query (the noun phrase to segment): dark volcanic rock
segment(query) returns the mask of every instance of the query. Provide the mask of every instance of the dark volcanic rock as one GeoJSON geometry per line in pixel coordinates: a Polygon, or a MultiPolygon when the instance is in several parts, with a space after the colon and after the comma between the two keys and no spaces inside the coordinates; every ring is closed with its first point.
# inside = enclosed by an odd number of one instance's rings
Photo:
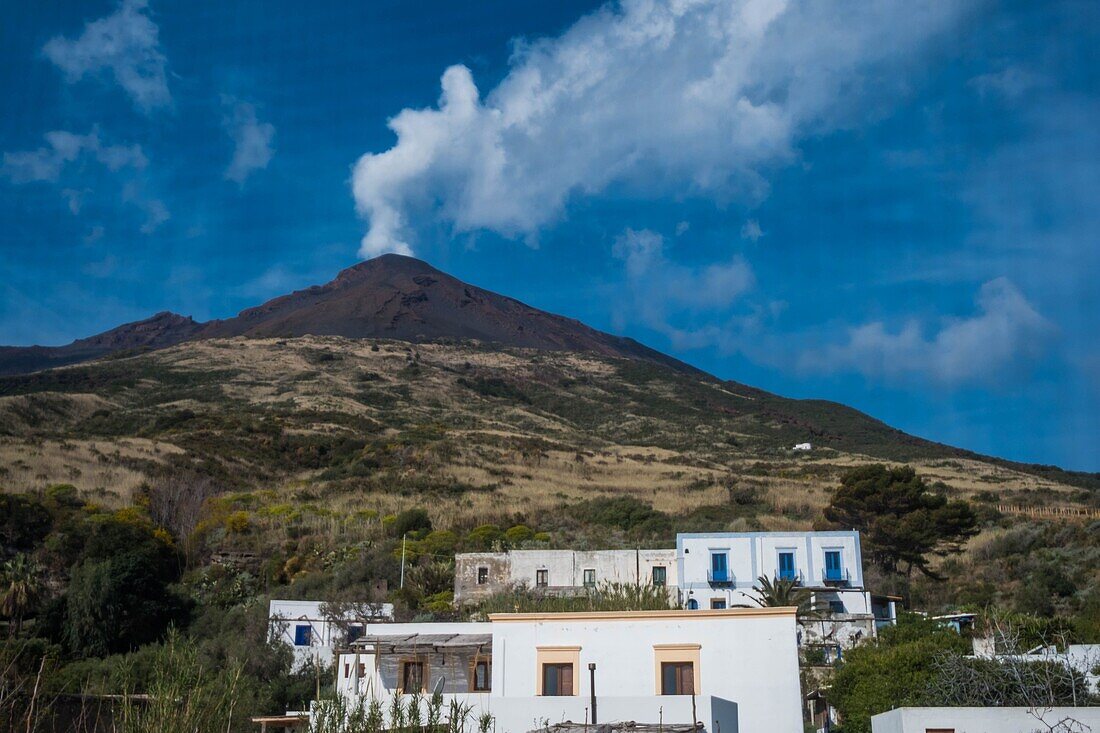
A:
{"type": "Polygon", "coordinates": [[[111,330],[58,347],[31,346],[27,347],[0,347],[0,375],[24,373],[91,360],[119,352],[136,351],[162,348],[180,343],[193,337],[202,326],[191,318],[165,311],[146,319],[122,325],[111,330]]]}
{"type": "Polygon", "coordinates": [[[247,337],[291,337],[307,335],[329,335],[353,338],[383,338],[417,342],[440,340],[477,340],[500,346],[583,352],[647,360],[683,370],[698,371],[687,365],[628,338],[618,337],[591,328],[578,321],[541,311],[516,300],[462,282],[415,258],[389,254],[347,268],[329,283],[285,295],[241,312],[238,317],[201,324],[169,312],[61,347],[0,347],[0,374],[12,374],[85,361],[119,351],[160,348],[196,338],[247,337]]]}

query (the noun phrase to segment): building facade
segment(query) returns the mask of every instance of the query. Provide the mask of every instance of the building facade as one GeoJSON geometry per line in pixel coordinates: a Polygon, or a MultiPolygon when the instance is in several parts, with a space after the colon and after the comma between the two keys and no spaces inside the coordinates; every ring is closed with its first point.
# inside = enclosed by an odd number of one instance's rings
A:
{"type": "Polygon", "coordinates": [[[362,634],[368,623],[393,619],[393,605],[388,603],[348,604],[344,606],[331,608],[322,601],[294,600],[271,600],[269,604],[269,634],[272,639],[280,641],[293,649],[295,669],[300,669],[310,662],[320,665],[332,664],[334,650],[345,648],[362,634]]]}
{"type": "Polygon", "coordinates": [[[387,702],[395,695],[441,693],[448,704],[452,699],[472,707],[474,717],[484,711],[494,715],[496,731],[518,733],[566,721],[603,724],[627,721],[668,726],[699,724],[699,729],[716,733],[752,732],[796,733],[802,730],[794,609],[788,607],[694,611],[597,612],[552,614],[493,614],[488,623],[442,624],[369,624],[352,651],[339,655],[337,691],[346,699],[363,704],[372,699],[387,702]]]}
{"type": "Polygon", "coordinates": [[[495,553],[469,553],[456,555],[455,582],[455,602],[460,605],[474,602],[516,588],[524,588],[550,595],[575,595],[608,582],[634,585],[649,584],[667,587],[674,598],[677,585],[676,551],[672,549],[633,549],[628,550],[573,551],[569,550],[517,550],[495,553]]]}
{"type": "Polygon", "coordinates": [[[1013,707],[903,707],[872,716],[872,733],[1034,733],[1041,731],[1077,732],[1082,731],[1100,731],[1100,707],[1039,707],[1035,708],[1013,707]]]}

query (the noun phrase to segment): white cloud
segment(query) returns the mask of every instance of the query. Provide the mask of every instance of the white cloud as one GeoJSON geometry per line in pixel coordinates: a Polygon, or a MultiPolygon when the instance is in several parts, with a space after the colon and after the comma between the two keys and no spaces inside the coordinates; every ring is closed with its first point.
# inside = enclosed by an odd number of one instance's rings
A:
{"type": "Polygon", "coordinates": [[[678,264],[670,260],[665,253],[663,235],[650,230],[634,230],[628,228],[614,240],[612,255],[624,263],[628,298],[618,304],[621,310],[615,316],[616,321],[636,320],[671,338],[678,347],[692,348],[684,341],[694,337],[674,324],[682,314],[712,314],[724,312],[755,285],[755,276],[749,263],[737,256],[729,261],[696,268],[678,264]]]}
{"type": "Polygon", "coordinates": [[[88,193],[88,189],[80,190],[66,188],[61,191],[61,195],[65,198],[70,211],[74,216],[79,214],[83,205],[84,196],[88,193]]]}
{"type": "Polygon", "coordinates": [[[687,232],[690,228],[690,224],[687,220],[678,222],[676,226],[675,231],[676,236],[681,236],[687,232]]]}
{"type": "Polygon", "coordinates": [[[909,321],[897,331],[891,331],[880,320],[848,329],[846,342],[802,354],[799,367],[808,371],[838,372],[853,371],[871,377],[892,380],[914,376],[949,385],[954,385],[993,380],[1019,369],[1039,357],[1055,330],[1054,326],[1037,312],[1012,282],[1002,277],[982,284],[976,299],[977,312],[969,318],[947,319],[937,331],[926,337],[925,328],[916,320],[909,321]]]}
{"type": "Polygon", "coordinates": [[[756,219],[749,219],[742,227],[740,231],[740,235],[742,239],[750,240],[755,243],[765,235],[756,219]]]}
{"type": "Polygon", "coordinates": [[[108,16],[87,23],[81,35],[74,40],[59,36],[48,41],[43,48],[43,54],[64,72],[68,83],[75,83],[86,75],[109,71],[117,84],[123,88],[138,108],[145,112],[169,105],[171,100],[166,77],[166,59],[159,46],[158,27],[146,14],[148,3],[144,0],[122,0],[117,10],[108,16]]]}
{"type": "Polygon", "coordinates": [[[272,124],[258,121],[254,105],[229,97],[223,97],[223,104],[229,109],[223,120],[223,126],[228,135],[233,139],[235,146],[233,158],[225,173],[225,178],[242,185],[252,172],[266,168],[274,153],[272,145],[275,134],[275,128],[272,124]]]}
{"type": "Polygon", "coordinates": [[[1018,98],[1027,92],[1040,85],[1043,81],[1042,77],[1025,68],[1014,66],[1010,66],[998,72],[984,74],[971,78],[968,83],[983,97],[992,94],[997,94],[1010,99],[1018,98]]]}
{"type": "MultiPolygon", "coordinates": [[[[101,143],[97,129],[93,128],[88,134],[83,135],[66,131],[52,131],[45,134],[47,145],[32,151],[5,152],[0,172],[12,182],[18,184],[34,182],[57,182],[65,167],[87,154],[113,172],[128,167],[139,170],[148,164],[140,145],[123,145],[105,146],[101,143]]],[[[66,194],[72,207],[72,199],[66,194]]]]}
{"type": "Polygon", "coordinates": [[[560,216],[570,197],[598,194],[614,181],[643,197],[670,193],[707,196],[721,202],[733,199],[759,200],[768,192],[761,171],[795,158],[794,142],[803,134],[816,133],[861,120],[877,90],[904,85],[887,67],[905,62],[929,38],[952,23],[967,4],[946,0],[788,3],[784,0],[625,0],[580,19],[560,37],[516,45],[509,74],[483,98],[466,66],[450,66],[442,76],[442,93],[437,108],[402,110],[388,122],[398,141],[387,152],[363,155],[354,167],[353,190],[358,212],[370,222],[360,253],[369,257],[386,251],[411,252],[411,215],[428,211],[461,232],[488,229],[510,236],[531,234],[560,216]]]}
{"type": "Polygon", "coordinates": [[[140,228],[141,233],[146,234],[151,234],[157,230],[161,225],[170,219],[170,213],[163,201],[156,199],[148,199],[150,200],[139,201],[139,206],[145,211],[146,217],[140,228]]]}

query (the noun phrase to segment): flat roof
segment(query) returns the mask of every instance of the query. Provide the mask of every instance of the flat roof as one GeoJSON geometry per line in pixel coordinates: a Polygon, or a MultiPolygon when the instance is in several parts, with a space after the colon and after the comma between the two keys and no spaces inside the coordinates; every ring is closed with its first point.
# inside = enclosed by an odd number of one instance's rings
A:
{"type": "Polygon", "coordinates": [[[391,653],[411,651],[422,651],[426,649],[446,650],[479,648],[492,645],[492,634],[442,633],[407,633],[405,634],[369,634],[360,637],[354,642],[353,646],[373,646],[391,653]]]}
{"type": "Polygon", "coordinates": [[[721,618],[777,617],[794,617],[797,612],[797,607],[780,607],[709,609],[688,610],[684,609],[634,611],[603,611],[544,613],[503,613],[489,614],[489,621],[494,622],[554,621],[591,620],[626,621],[659,619],[698,620],[721,618]]]}

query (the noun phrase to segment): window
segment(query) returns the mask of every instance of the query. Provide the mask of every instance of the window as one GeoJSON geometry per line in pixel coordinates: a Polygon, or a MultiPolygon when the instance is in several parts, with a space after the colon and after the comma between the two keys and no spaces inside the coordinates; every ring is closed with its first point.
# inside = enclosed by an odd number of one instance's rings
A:
{"type": "Polygon", "coordinates": [[[573,665],[569,663],[549,663],[543,665],[542,670],[543,688],[543,696],[570,696],[574,695],[573,686],[573,665]]]}
{"type": "Polygon", "coordinates": [[[710,604],[710,608],[716,610],[725,609],[727,606],[726,600],[721,598],[712,598],[710,604]]]}
{"type": "Polygon", "coordinates": [[[300,624],[295,626],[294,642],[295,646],[310,646],[312,642],[312,629],[310,625],[306,624],[300,624]]]}
{"type": "Polygon", "coordinates": [[[829,608],[831,613],[838,614],[842,614],[846,612],[846,610],[843,601],[837,600],[830,600],[829,603],[829,608]]]}
{"type": "Polygon", "coordinates": [[[548,585],[548,570],[544,569],[540,569],[536,571],[536,587],[541,588],[546,588],[548,585]]]}
{"type": "Polygon", "coordinates": [[[477,585],[485,585],[488,581],[488,567],[478,567],[477,572],[477,585]]]}
{"type": "Polygon", "coordinates": [[[583,569],[583,585],[587,588],[594,588],[596,584],[595,569],[583,569]]]}
{"type": "Polygon", "coordinates": [[[796,579],[795,562],[795,556],[794,552],[788,551],[782,551],[778,553],[779,579],[792,581],[796,579]]]}
{"type": "Polygon", "coordinates": [[[825,553],[825,580],[838,582],[845,580],[842,564],[842,555],[840,550],[827,550],[825,553]]]}
{"type": "Polygon", "coordinates": [[[699,606],[698,601],[694,598],[689,598],[687,604],[688,610],[698,610],[699,606]]]}
{"type": "Polygon", "coordinates": [[[725,583],[730,581],[728,566],[728,554],[724,551],[711,553],[711,582],[720,583],[725,583]]]}
{"type": "Polygon", "coordinates": [[[665,587],[667,582],[667,569],[663,566],[656,566],[652,568],[652,582],[654,587],[665,587]]]}
{"type": "Polygon", "coordinates": [[[347,630],[347,640],[348,644],[354,643],[358,639],[364,634],[364,629],[362,625],[350,625],[347,630]]]}
{"type": "Polygon", "coordinates": [[[662,662],[661,667],[661,695],[689,695],[694,694],[694,666],[692,662],[662,662]]]}
{"type": "Polygon", "coordinates": [[[679,643],[675,644],[654,644],[654,695],[685,695],[701,693],[700,662],[701,645],[697,643],[679,643]]]}
{"type": "Polygon", "coordinates": [[[473,668],[472,682],[471,686],[473,691],[478,692],[491,690],[491,669],[490,662],[486,660],[475,661],[473,668]]]}
{"type": "MultiPolygon", "coordinates": [[[[361,679],[365,677],[366,671],[366,663],[358,663],[358,677],[361,679]]],[[[349,678],[350,674],[351,665],[348,663],[344,663],[344,678],[349,678]]]]}
{"type": "Polygon", "coordinates": [[[402,684],[402,692],[406,694],[410,694],[424,691],[424,666],[423,662],[412,661],[402,662],[401,676],[402,684]]]}

